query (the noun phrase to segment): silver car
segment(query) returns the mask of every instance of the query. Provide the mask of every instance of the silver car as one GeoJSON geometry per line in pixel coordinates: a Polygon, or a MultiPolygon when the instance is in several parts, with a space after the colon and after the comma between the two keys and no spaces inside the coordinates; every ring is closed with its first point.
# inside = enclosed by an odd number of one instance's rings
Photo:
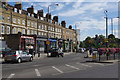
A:
{"type": "Polygon", "coordinates": [[[10,51],[6,53],[4,58],[5,62],[12,61],[20,63],[23,61],[32,61],[33,60],[33,56],[27,52],[25,51],[19,50],[15,50],[17,51],[10,51]]]}

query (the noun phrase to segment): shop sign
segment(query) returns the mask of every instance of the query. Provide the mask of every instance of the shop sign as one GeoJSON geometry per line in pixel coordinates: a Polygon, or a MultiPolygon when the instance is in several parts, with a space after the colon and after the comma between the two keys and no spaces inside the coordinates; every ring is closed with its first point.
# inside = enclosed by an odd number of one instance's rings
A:
{"type": "Polygon", "coordinates": [[[46,40],[46,44],[50,44],[50,41],[48,40],[46,40]]]}
{"type": "Polygon", "coordinates": [[[35,39],[33,37],[25,36],[21,36],[21,38],[33,39],[35,39]]]}

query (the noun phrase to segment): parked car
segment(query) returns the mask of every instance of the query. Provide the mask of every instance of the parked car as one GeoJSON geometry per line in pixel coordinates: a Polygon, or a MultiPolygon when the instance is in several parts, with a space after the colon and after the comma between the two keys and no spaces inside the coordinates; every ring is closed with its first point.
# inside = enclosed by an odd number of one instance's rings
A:
{"type": "Polygon", "coordinates": [[[33,60],[33,56],[27,52],[26,51],[18,50],[13,50],[15,51],[10,51],[6,53],[4,58],[5,62],[11,61],[21,63],[23,61],[32,61],[33,60]]]}
{"type": "Polygon", "coordinates": [[[61,54],[62,58],[64,54],[61,50],[60,52],[60,49],[52,49],[50,55],[50,56],[54,56],[54,57],[58,56],[58,58],[61,54]]]}
{"type": "Polygon", "coordinates": [[[11,49],[7,47],[8,48],[2,48],[4,47],[0,48],[0,57],[3,58],[4,58],[5,54],[9,51],[11,51],[11,49]]]}

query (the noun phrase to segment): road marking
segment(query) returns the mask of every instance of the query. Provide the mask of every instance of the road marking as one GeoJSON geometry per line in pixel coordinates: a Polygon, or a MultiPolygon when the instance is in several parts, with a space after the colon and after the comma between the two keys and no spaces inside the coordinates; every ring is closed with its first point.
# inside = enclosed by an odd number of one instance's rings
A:
{"type": "Polygon", "coordinates": [[[5,80],[9,80],[16,74],[11,73],[13,74],[10,74],[10,76],[7,76],[9,77],[5,80]]]}
{"type": "Polygon", "coordinates": [[[98,63],[94,63],[92,64],[97,64],[103,66],[104,66],[104,64],[98,63]]]}
{"type": "Polygon", "coordinates": [[[41,78],[41,75],[39,71],[37,70],[39,69],[35,69],[35,71],[38,77],[39,75],[41,78]]]}
{"type": "Polygon", "coordinates": [[[33,65],[36,66],[40,66],[38,65],[33,65]]]}
{"type": "Polygon", "coordinates": [[[73,66],[66,64],[65,65],[74,69],[80,70],[80,69],[74,66],[73,66]]]}
{"type": "Polygon", "coordinates": [[[51,67],[53,68],[59,72],[61,73],[65,73],[64,72],[54,66],[51,67]]]}
{"type": "Polygon", "coordinates": [[[85,64],[80,64],[87,67],[93,67],[85,64]]]}

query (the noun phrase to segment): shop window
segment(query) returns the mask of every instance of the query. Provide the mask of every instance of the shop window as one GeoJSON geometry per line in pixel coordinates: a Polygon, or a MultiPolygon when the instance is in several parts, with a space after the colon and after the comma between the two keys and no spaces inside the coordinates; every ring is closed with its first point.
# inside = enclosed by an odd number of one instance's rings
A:
{"type": "Polygon", "coordinates": [[[1,25],[1,34],[4,34],[4,29],[5,29],[3,25],[1,25]]]}
{"type": "Polygon", "coordinates": [[[7,34],[10,34],[10,26],[7,26],[7,34]]]}

